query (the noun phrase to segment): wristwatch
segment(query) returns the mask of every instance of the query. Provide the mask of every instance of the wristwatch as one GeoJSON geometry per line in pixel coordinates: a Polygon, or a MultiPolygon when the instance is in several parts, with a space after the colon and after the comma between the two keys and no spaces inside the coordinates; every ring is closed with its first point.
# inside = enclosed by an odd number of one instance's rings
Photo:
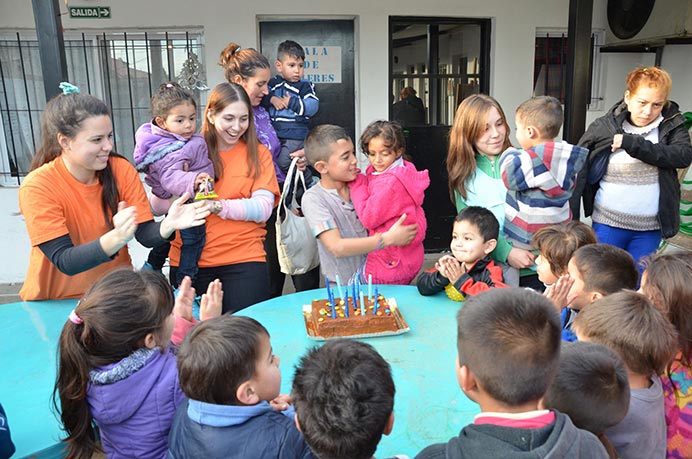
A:
{"type": "Polygon", "coordinates": [[[214,200],[212,203],[211,208],[211,212],[215,214],[219,214],[223,207],[221,202],[217,200],[214,200]]]}

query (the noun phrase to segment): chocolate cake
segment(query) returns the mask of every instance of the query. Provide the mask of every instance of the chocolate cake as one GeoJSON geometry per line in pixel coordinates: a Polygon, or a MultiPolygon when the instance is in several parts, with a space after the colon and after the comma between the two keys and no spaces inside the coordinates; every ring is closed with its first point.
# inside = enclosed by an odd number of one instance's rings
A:
{"type": "Polygon", "coordinates": [[[353,305],[353,298],[348,298],[349,311],[347,318],[344,306],[344,300],[336,299],[335,319],[333,316],[331,303],[327,300],[314,300],[311,305],[306,305],[304,309],[307,327],[312,329],[315,337],[324,338],[344,337],[358,335],[370,335],[391,332],[398,332],[401,328],[396,318],[397,308],[395,304],[390,305],[383,295],[379,295],[378,306],[376,315],[372,299],[365,299],[365,315],[361,314],[362,310],[359,299],[357,304],[353,305]]]}

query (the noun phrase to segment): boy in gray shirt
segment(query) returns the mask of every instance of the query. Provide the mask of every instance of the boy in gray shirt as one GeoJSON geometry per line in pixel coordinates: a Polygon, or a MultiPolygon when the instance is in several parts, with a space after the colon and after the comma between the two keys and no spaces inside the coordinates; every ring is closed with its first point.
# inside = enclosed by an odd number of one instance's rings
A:
{"type": "Polygon", "coordinates": [[[361,277],[367,253],[390,245],[401,246],[407,245],[416,235],[417,225],[403,225],[405,214],[388,231],[369,236],[357,216],[350,195],[348,183],[354,180],[359,172],[353,142],[344,129],[333,125],[321,125],[314,128],[308,135],[305,141],[305,152],[309,162],[321,175],[320,182],[305,192],[302,201],[302,209],[314,235],[318,238],[318,248],[322,273],[331,282],[335,282],[337,273],[345,284],[357,274],[361,277]]]}

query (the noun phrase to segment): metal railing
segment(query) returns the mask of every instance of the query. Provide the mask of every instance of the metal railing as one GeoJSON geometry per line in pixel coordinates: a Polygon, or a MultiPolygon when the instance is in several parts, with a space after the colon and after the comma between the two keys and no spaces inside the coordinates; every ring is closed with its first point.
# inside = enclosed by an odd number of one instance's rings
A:
{"type": "MultiPolygon", "coordinates": [[[[65,49],[69,80],[83,90],[104,100],[111,110],[114,132],[114,146],[116,151],[131,159],[134,146],[134,135],[138,126],[150,119],[150,101],[152,94],[161,83],[178,79],[191,59],[200,64],[194,66],[203,82],[206,78],[203,58],[202,31],[137,31],[65,33],[65,49]]],[[[0,185],[18,185],[28,171],[32,156],[40,142],[40,116],[46,104],[38,45],[35,35],[24,32],[4,33],[0,32],[0,140],[0,185]]],[[[200,90],[193,90],[198,106],[201,110],[200,90]]]]}

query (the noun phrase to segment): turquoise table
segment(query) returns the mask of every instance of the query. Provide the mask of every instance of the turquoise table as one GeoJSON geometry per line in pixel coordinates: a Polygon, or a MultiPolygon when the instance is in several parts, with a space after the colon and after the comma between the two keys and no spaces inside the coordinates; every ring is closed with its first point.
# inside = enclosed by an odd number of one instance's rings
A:
{"type": "MultiPolygon", "coordinates": [[[[460,428],[470,422],[480,409],[462,394],[457,383],[454,369],[456,356],[456,314],[460,303],[449,301],[443,293],[430,297],[421,297],[413,286],[380,286],[378,291],[389,298],[394,296],[411,330],[403,335],[363,339],[375,347],[391,365],[396,385],[395,422],[392,434],[383,438],[377,451],[378,457],[406,454],[412,457],[424,447],[435,442],[442,442],[458,434],[460,428]]],[[[50,398],[54,382],[56,346],[60,331],[75,301],[58,301],[31,302],[0,305],[0,402],[5,407],[17,452],[14,458],[28,457],[59,458],[60,447],[56,444],[61,435],[58,423],[50,409],[50,398]]],[[[274,352],[281,358],[282,392],[289,393],[295,365],[307,349],[321,343],[307,337],[302,316],[302,305],[326,296],[325,290],[314,290],[280,297],[258,304],[238,313],[252,317],[261,322],[269,331],[274,352]]]]}

